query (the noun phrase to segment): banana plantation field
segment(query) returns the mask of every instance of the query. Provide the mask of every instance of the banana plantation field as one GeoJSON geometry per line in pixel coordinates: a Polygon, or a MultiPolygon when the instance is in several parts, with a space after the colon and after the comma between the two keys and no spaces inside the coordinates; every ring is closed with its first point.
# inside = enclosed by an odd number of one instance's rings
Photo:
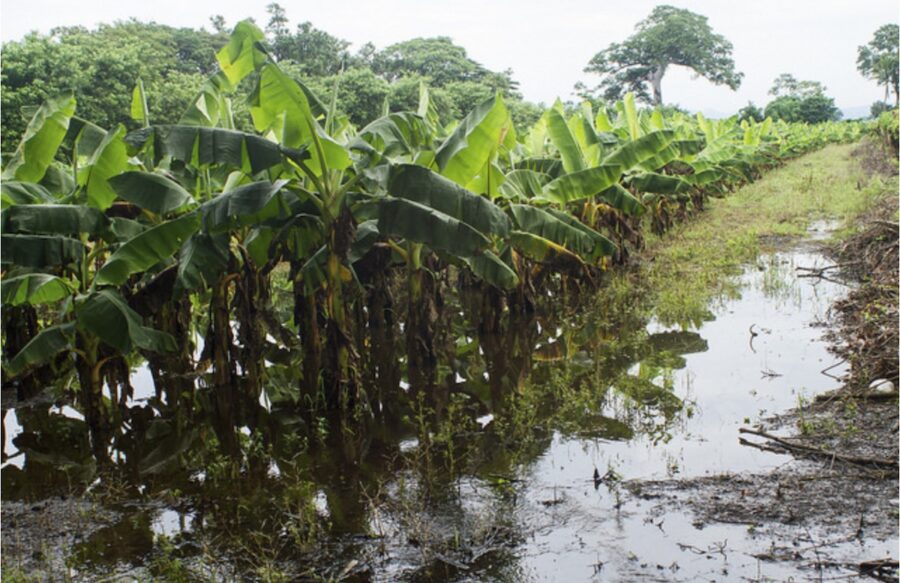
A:
{"type": "MultiPolygon", "coordinates": [[[[644,262],[693,261],[664,251],[710,202],[804,165],[819,164],[792,193],[817,193],[843,180],[850,144],[871,130],[864,123],[741,122],[636,109],[632,95],[606,109],[551,107],[529,130],[517,132],[501,96],[487,100],[452,125],[441,125],[423,84],[417,111],[389,113],[362,128],[284,72],[264,50],[262,31],[244,21],[217,56],[219,65],[177,125],[154,125],[141,84],[134,88],[131,115],[141,129],[102,128],[79,116],[75,97],[58,95],[34,110],[22,141],[2,169],[3,499],[3,580],[519,581],[610,577],[617,580],[730,576],[718,559],[752,538],[745,526],[696,529],[686,512],[657,515],[628,505],[624,481],[635,476],[679,473],[678,455],[641,462],[644,451],[675,443],[706,472],[723,470],[708,453],[737,460],[728,471],[776,466],[780,456],[739,450],[736,424],[759,412],[797,405],[794,388],[827,389],[807,374],[752,361],[750,375],[771,374],[765,401],[717,400],[741,366],[750,324],[753,354],[774,340],[760,314],[776,309],[789,329],[779,350],[819,371],[830,357],[809,325],[843,290],[836,283],[814,288],[793,276],[793,266],[823,260],[810,249],[776,248],[717,305],[668,317],[653,311],[660,294],[687,293],[690,271],[649,293],[644,262]],[[688,355],[712,353],[711,343],[725,346],[705,368],[718,374],[682,392],[688,355]],[[236,131],[231,100],[241,84],[251,86],[249,107],[256,133],[236,131]],[[586,550],[577,546],[598,507],[621,522],[598,527],[586,550]],[[17,529],[34,506],[47,522],[35,531],[17,529]],[[689,441],[691,430],[723,445],[689,441]]],[[[759,559],[732,557],[732,573],[757,577],[759,559]]],[[[776,581],[795,572],[774,570],[776,581]]]]}

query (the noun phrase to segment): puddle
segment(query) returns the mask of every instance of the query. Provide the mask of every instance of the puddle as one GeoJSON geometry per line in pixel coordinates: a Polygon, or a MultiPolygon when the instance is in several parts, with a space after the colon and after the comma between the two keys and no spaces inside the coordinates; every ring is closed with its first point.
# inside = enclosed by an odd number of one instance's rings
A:
{"type": "MultiPolygon", "coordinates": [[[[740,297],[716,302],[698,327],[664,327],[647,312],[624,310],[614,323],[588,313],[567,327],[548,317],[535,323],[525,351],[535,355],[523,395],[540,394],[541,402],[510,406],[490,399],[488,350],[479,344],[448,377],[461,389],[445,410],[447,438],[438,431],[422,432],[414,409],[393,424],[336,437],[322,418],[313,425],[286,410],[274,368],[272,389],[259,396],[260,421],[230,428],[241,451],[231,466],[215,445],[221,428],[215,421],[185,425],[157,411],[151,375],[144,366],[133,372],[134,395],[129,430],[118,438],[120,470],[145,498],[120,521],[99,530],[73,553],[78,572],[86,579],[113,566],[120,572],[145,568],[162,535],[187,555],[204,539],[204,553],[219,553],[229,568],[257,570],[259,565],[236,559],[217,541],[238,540],[248,553],[269,553],[284,572],[298,576],[311,566],[317,576],[366,581],[421,580],[579,581],[594,580],[684,581],[785,579],[809,575],[796,564],[765,562],[752,556],[785,541],[744,525],[701,523],[691,514],[631,495],[621,482],[767,471],[786,464],[788,457],[739,445],[738,428],[795,406],[837,386],[844,369],[835,365],[821,334],[830,304],[847,289],[838,282],[799,277],[797,268],[824,265],[826,259],[807,246],[763,256],[742,275],[740,297]],[[184,452],[163,464],[163,452],[184,452]]],[[[83,417],[70,406],[4,411],[3,501],[31,498],[96,480],[83,417]]],[[[896,541],[867,540],[834,548],[848,557],[897,555],[896,541]]],[[[794,540],[801,547],[814,545],[818,534],[798,531],[794,540]]],[[[461,348],[476,340],[474,328],[459,335],[461,348]]],[[[403,380],[399,394],[412,394],[403,380]]]]}

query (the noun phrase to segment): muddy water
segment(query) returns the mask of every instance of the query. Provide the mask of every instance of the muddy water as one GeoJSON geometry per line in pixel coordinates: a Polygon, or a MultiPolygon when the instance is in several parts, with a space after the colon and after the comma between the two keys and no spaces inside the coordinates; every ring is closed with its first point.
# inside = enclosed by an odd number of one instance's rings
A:
{"type": "MultiPolygon", "coordinates": [[[[787,457],[740,446],[738,429],[837,386],[841,371],[821,339],[829,305],[846,289],[839,283],[797,277],[797,268],[828,263],[812,248],[802,246],[762,256],[742,277],[739,297],[719,301],[687,326],[665,326],[646,312],[635,317],[641,328],[615,332],[620,344],[589,341],[605,324],[592,315],[561,324],[540,330],[539,349],[565,342],[567,358],[536,359],[526,392],[553,386],[552,398],[531,405],[451,406],[444,424],[454,436],[441,443],[438,429],[424,432],[412,413],[394,426],[337,439],[287,416],[277,418],[280,389],[272,387],[263,402],[277,430],[262,437],[242,426],[244,449],[239,473],[233,473],[197,439],[161,442],[184,450],[184,467],[144,473],[129,471],[127,444],[112,455],[123,476],[97,478],[80,414],[69,406],[38,405],[4,411],[3,505],[96,489],[108,481],[124,485],[108,508],[115,517],[91,526],[79,540],[64,540],[60,554],[77,580],[115,572],[140,578],[174,576],[169,558],[177,557],[193,579],[261,578],[279,572],[291,579],[316,576],[356,580],[535,581],[637,580],[684,581],[806,577],[796,565],[763,562],[753,557],[775,542],[747,525],[703,524],[694,516],[632,495],[626,485],[646,480],[764,471],[790,462],[787,457]],[[260,441],[272,446],[267,455],[259,454],[260,441]]],[[[849,558],[896,556],[896,541],[865,540],[837,548],[849,558]]],[[[136,370],[133,406],[152,409],[153,391],[148,372],[136,370]]],[[[472,393],[484,375],[474,363],[459,380],[472,393]]],[[[144,435],[164,441],[170,428],[161,421],[144,435]]],[[[801,544],[815,544],[817,532],[797,531],[801,544]]]]}

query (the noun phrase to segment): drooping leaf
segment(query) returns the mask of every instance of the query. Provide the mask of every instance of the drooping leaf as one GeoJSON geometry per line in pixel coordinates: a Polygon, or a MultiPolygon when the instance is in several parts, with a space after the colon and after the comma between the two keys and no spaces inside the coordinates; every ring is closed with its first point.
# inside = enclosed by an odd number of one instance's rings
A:
{"type": "Polygon", "coordinates": [[[499,190],[500,195],[506,198],[523,201],[527,201],[541,196],[544,186],[552,179],[546,174],[531,170],[514,170],[506,175],[506,180],[500,185],[499,190]]]}
{"type": "Polygon", "coordinates": [[[56,200],[48,190],[39,184],[28,182],[10,181],[4,180],[0,185],[0,195],[2,195],[2,200],[3,208],[13,205],[28,204],[40,204],[56,202],[56,200]]]}
{"type": "Polygon", "coordinates": [[[279,193],[288,181],[281,180],[274,183],[266,181],[251,183],[215,197],[200,206],[203,228],[210,232],[218,232],[252,224],[256,224],[288,212],[287,204],[281,199],[279,193]]]}
{"type": "Polygon", "coordinates": [[[103,230],[107,224],[107,220],[101,212],[95,208],[75,205],[45,204],[36,205],[15,205],[3,211],[3,227],[4,233],[20,233],[72,235],[81,233],[96,234],[103,230]]]}
{"type": "Polygon", "coordinates": [[[181,125],[160,125],[132,132],[124,139],[134,149],[141,149],[151,139],[157,163],[165,156],[170,156],[174,159],[183,161],[196,167],[203,167],[211,165],[227,165],[233,168],[240,169],[249,174],[255,174],[282,162],[282,154],[277,144],[260,136],[232,130],[181,125]]]}
{"type": "Polygon", "coordinates": [[[185,290],[209,288],[228,267],[230,251],[228,245],[228,234],[212,236],[202,232],[197,232],[185,242],[179,254],[178,271],[174,293],[180,293],[185,290]]]}
{"type": "Polygon", "coordinates": [[[649,133],[633,141],[624,144],[612,152],[603,160],[603,164],[616,165],[620,166],[625,173],[644,162],[657,156],[675,140],[675,132],[671,130],[658,130],[649,133]]]}
{"type": "Polygon", "coordinates": [[[540,196],[557,203],[563,204],[591,197],[617,183],[622,173],[622,168],[617,165],[605,163],[602,165],[561,176],[545,185],[540,196]]]}
{"type": "Polygon", "coordinates": [[[131,171],[111,178],[107,181],[120,198],[158,215],[163,215],[193,201],[192,197],[183,187],[173,180],[159,174],[139,171],[131,171]]]}
{"type": "Polygon", "coordinates": [[[377,242],[381,235],[377,226],[377,220],[369,220],[360,223],[357,227],[353,243],[348,258],[351,263],[354,263],[362,258],[371,249],[375,242],[377,242]]]}
{"type": "Polygon", "coordinates": [[[522,231],[511,231],[509,240],[511,244],[525,256],[542,263],[554,263],[564,266],[580,266],[584,263],[578,256],[562,246],[550,240],[535,234],[522,231]]]}
{"type": "Polygon", "coordinates": [[[43,365],[51,361],[58,353],[71,347],[74,340],[74,322],[51,326],[42,330],[11,359],[7,366],[7,371],[14,376],[33,366],[43,365]]]}
{"type": "Polygon", "coordinates": [[[389,197],[379,202],[378,229],[382,234],[404,238],[459,257],[470,257],[476,255],[488,246],[490,242],[487,237],[471,226],[439,211],[410,200],[389,197]]]}
{"type": "Polygon", "coordinates": [[[133,274],[145,271],[172,256],[193,233],[199,228],[200,218],[197,213],[192,213],[176,219],[160,224],[141,233],[118,248],[109,258],[98,272],[95,281],[99,284],[121,285],[133,274]]]}
{"type": "Polygon", "coordinates": [[[560,218],[562,213],[555,214],[550,211],[526,205],[512,204],[510,209],[520,230],[546,239],[586,259],[593,259],[602,255],[611,253],[616,247],[606,238],[585,226],[577,227],[571,224],[576,220],[570,217],[560,218]]]}
{"type": "Polygon", "coordinates": [[[678,177],[659,174],[651,172],[647,172],[631,177],[630,184],[639,192],[663,194],[679,194],[688,191],[691,185],[678,177]]]}
{"type": "Polygon", "coordinates": [[[468,258],[464,258],[465,262],[476,276],[494,286],[503,289],[511,289],[517,286],[519,282],[519,278],[514,270],[491,251],[485,250],[482,254],[468,258]]]}
{"type": "Polygon", "coordinates": [[[52,161],[67,131],[70,120],[74,113],[76,104],[75,98],[70,94],[47,99],[40,107],[31,119],[17,148],[3,170],[1,179],[34,182],[40,181],[52,161]]]}
{"type": "Polygon", "coordinates": [[[613,255],[618,247],[606,237],[583,223],[575,217],[565,212],[550,208],[544,210],[566,224],[582,233],[593,241],[593,246],[589,254],[579,253],[585,258],[596,259],[600,257],[613,255]]]}
{"type": "Polygon", "coordinates": [[[620,184],[616,183],[609,188],[597,195],[597,200],[628,215],[639,216],[647,210],[641,202],[620,184]]]}
{"type": "Polygon", "coordinates": [[[23,304],[36,305],[56,302],[74,293],[74,287],[68,281],[53,275],[38,273],[32,273],[16,277],[4,279],[0,285],[0,293],[3,305],[17,306],[23,304]]]}
{"type": "Polygon", "coordinates": [[[396,197],[416,202],[445,214],[472,227],[485,234],[504,236],[509,230],[509,219],[505,213],[488,199],[470,192],[438,174],[420,166],[412,165],[401,165],[392,170],[389,181],[389,193],[396,197]]]}
{"type": "Polygon", "coordinates": [[[134,348],[158,352],[171,352],[177,350],[177,345],[173,337],[157,330],[144,326],[141,317],[132,309],[118,293],[110,289],[106,289],[92,293],[76,304],[75,312],[79,328],[95,335],[108,345],[123,354],[128,354],[134,348]]]}
{"type": "Polygon", "coordinates": [[[12,235],[2,234],[0,246],[0,254],[3,264],[35,268],[48,268],[65,266],[71,263],[80,262],[84,254],[84,247],[80,240],[58,235],[24,235],[18,234],[12,235]]]}

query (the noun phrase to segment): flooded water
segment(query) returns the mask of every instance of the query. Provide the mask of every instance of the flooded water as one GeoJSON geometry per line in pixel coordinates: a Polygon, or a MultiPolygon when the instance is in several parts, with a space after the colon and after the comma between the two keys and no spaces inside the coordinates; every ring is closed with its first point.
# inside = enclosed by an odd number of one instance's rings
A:
{"type": "MultiPolygon", "coordinates": [[[[455,367],[457,386],[438,426],[427,426],[414,409],[399,416],[393,425],[345,431],[280,412],[284,391],[275,373],[264,397],[265,429],[241,427],[237,463],[216,452],[214,432],[201,426],[183,428],[154,409],[155,394],[146,368],[135,371],[133,405],[143,411],[129,422],[147,443],[124,443],[112,456],[118,471],[97,473],[81,415],[67,404],[4,410],[3,503],[82,492],[113,482],[120,491],[111,507],[116,518],[93,529],[65,558],[76,578],[114,572],[136,577],[243,578],[296,580],[314,577],[364,581],[591,581],[716,581],[806,578],[794,565],[761,561],[754,557],[775,542],[744,524],[705,524],[680,509],[664,509],[630,493],[624,485],[640,481],[772,470],[791,458],[739,445],[737,429],[796,406],[838,385],[841,373],[822,336],[830,304],[847,289],[838,282],[798,277],[797,268],[827,264],[818,252],[802,246],[762,256],[741,278],[739,297],[717,301],[690,326],[664,326],[625,286],[609,310],[586,310],[561,322],[542,321],[529,349],[536,354],[520,392],[501,404],[489,397],[487,364],[474,357],[455,367]]],[[[867,540],[838,547],[848,558],[897,556],[896,541],[867,540]]],[[[815,533],[798,531],[798,537],[815,540],[815,533]]]]}

